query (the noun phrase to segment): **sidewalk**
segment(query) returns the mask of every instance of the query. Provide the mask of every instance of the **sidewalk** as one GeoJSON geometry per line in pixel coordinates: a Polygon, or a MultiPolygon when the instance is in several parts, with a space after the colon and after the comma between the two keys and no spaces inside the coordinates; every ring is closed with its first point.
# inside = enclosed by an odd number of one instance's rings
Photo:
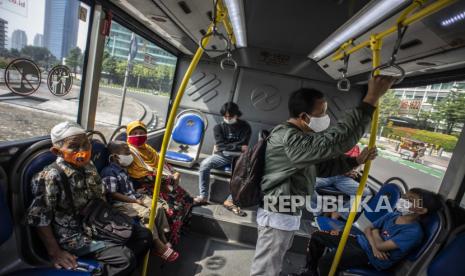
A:
{"type": "MultiPolygon", "coordinates": [[[[44,85],[43,83],[38,91],[30,96],[24,97],[13,94],[4,86],[0,86],[0,107],[1,125],[0,140],[14,140],[43,135],[47,135],[51,127],[57,123],[64,120],[70,120],[75,121],[78,113],[78,101],[77,97],[80,87],[74,86],[68,96],[63,98],[52,95],[44,85]]],[[[104,92],[100,92],[97,104],[96,124],[95,129],[101,131],[108,138],[117,126],[121,104],[121,97],[109,94],[104,92]]],[[[144,120],[147,124],[152,119],[145,106],[133,98],[127,97],[126,99],[123,117],[122,124],[126,124],[134,120],[144,120]]]]}

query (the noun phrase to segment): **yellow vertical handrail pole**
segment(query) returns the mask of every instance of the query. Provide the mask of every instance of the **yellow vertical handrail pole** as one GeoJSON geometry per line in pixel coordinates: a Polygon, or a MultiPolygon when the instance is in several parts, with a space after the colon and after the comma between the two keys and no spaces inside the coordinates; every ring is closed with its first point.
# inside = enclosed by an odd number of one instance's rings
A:
{"type": "MultiPolygon", "coordinates": [[[[171,135],[175,120],[177,111],[184,93],[188,84],[189,80],[199,61],[211,37],[210,35],[213,29],[213,22],[209,27],[206,35],[202,41],[202,47],[198,48],[183,78],[177,93],[171,110],[168,119],[159,156],[153,194],[151,207],[150,211],[149,228],[152,232],[153,229],[160,189],[166,152],[171,135]]],[[[144,260],[142,276],[146,276],[147,274],[149,257],[149,251],[144,260]]]]}
{"type": "MultiPolygon", "coordinates": [[[[333,276],[335,275],[346,244],[354,221],[355,220],[355,216],[358,210],[362,195],[365,188],[371,166],[371,160],[369,160],[365,163],[362,177],[359,186],[357,190],[355,199],[352,203],[350,213],[345,225],[334,259],[330,269],[329,276],[333,276]]],[[[372,53],[372,64],[373,68],[379,66],[381,62],[381,58],[380,53],[382,45],[382,40],[378,38],[375,34],[370,37],[370,46],[372,53]]],[[[371,148],[375,147],[378,126],[379,110],[379,105],[375,110],[372,119],[371,127],[370,136],[368,147],[371,148]]],[[[376,71],[374,75],[378,75],[380,71],[376,71]]]]}

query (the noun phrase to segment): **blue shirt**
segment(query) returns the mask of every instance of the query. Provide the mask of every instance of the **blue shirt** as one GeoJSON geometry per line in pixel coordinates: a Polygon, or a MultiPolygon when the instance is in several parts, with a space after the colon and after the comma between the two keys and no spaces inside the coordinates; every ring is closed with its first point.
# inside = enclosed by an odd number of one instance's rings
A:
{"type": "Polygon", "coordinates": [[[398,248],[393,250],[389,251],[389,259],[384,261],[376,258],[373,253],[370,245],[365,235],[358,235],[357,238],[358,242],[367,254],[370,264],[379,270],[387,269],[409,254],[411,250],[420,245],[423,239],[423,230],[421,226],[418,222],[407,224],[396,224],[395,221],[401,214],[397,212],[393,212],[385,215],[373,223],[373,227],[379,229],[381,237],[384,241],[391,240],[396,244],[398,248]]]}

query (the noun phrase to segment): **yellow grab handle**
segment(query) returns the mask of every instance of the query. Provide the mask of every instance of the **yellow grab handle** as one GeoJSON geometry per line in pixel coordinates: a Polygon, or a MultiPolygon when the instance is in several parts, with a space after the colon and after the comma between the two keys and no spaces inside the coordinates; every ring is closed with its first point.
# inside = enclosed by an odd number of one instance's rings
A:
{"type": "MultiPolygon", "coordinates": [[[[349,216],[347,220],[332,264],[330,269],[329,276],[333,276],[335,275],[346,244],[360,203],[363,192],[365,188],[371,166],[371,160],[369,160],[365,163],[362,177],[359,186],[357,190],[355,199],[352,204],[349,216]]],[[[380,55],[382,44],[382,40],[377,38],[376,35],[372,35],[370,40],[370,44],[372,52],[372,65],[375,69],[381,62],[381,55],[380,55]]],[[[378,127],[379,111],[379,105],[375,110],[372,119],[369,143],[368,144],[368,148],[372,148],[375,147],[378,127]]],[[[378,75],[380,71],[376,71],[374,75],[378,75]]]]}
{"type": "MultiPolygon", "coordinates": [[[[168,145],[170,139],[176,116],[177,111],[182,98],[185,91],[190,78],[198,63],[204,51],[200,46],[196,52],[185,74],[178,90],[171,110],[169,115],[163,140],[161,148],[159,155],[157,170],[155,181],[150,214],[149,225],[149,229],[152,230],[154,225],[155,215],[156,217],[157,204],[160,190],[162,177],[165,158],[166,153],[168,145]]],[[[149,251],[145,257],[143,267],[142,276],[146,276],[148,267],[149,255],[149,251]]],[[[203,48],[205,48],[210,40],[211,36],[206,36],[202,41],[203,48]]],[[[213,29],[213,24],[211,24],[208,29],[207,34],[211,33],[213,29]]]]}

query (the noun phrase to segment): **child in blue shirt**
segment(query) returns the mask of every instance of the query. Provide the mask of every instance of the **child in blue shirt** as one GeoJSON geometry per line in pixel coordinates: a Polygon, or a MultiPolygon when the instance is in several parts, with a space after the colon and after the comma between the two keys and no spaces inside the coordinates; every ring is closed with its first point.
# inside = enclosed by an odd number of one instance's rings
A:
{"type": "MultiPolygon", "coordinates": [[[[103,183],[105,187],[105,191],[114,208],[122,212],[131,217],[138,217],[142,223],[148,227],[152,199],[145,195],[139,193],[134,189],[133,184],[127,173],[127,168],[134,161],[129,148],[125,142],[115,141],[108,144],[108,149],[110,153],[110,164],[102,170],[101,174],[103,183]]],[[[157,205],[157,212],[154,227],[152,232],[153,236],[155,255],[159,256],[164,260],[168,262],[173,262],[178,258],[179,253],[173,250],[165,235],[170,231],[170,226],[165,211],[160,202],[157,205]]]]}
{"type": "MultiPolygon", "coordinates": [[[[414,249],[422,243],[423,239],[423,229],[418,221],[421,216],[425,215],[429,212],[435,212],[441,208],[441,203],[438,195],[422,189],[416,188],[406,193],[396,204],[396,211],[386,214],[364,230],[364,234],[358,235],[350,235],[340,261],[338,268],[340,270],[356,267],[373,267],[379,270],[384,270],[389,268],[405,257],[414,249]]],[[[325,232],[321,231],[317,231],[312,234],[308,247],[307,264],[305,271],[299,275],[314,276],[320,275],[324,276],[328,275],[335,255],[336,250],[331,250],[324,254],[326,248],[336,249],[339,243],[342,233],[338,231],[325,232]]]]}

